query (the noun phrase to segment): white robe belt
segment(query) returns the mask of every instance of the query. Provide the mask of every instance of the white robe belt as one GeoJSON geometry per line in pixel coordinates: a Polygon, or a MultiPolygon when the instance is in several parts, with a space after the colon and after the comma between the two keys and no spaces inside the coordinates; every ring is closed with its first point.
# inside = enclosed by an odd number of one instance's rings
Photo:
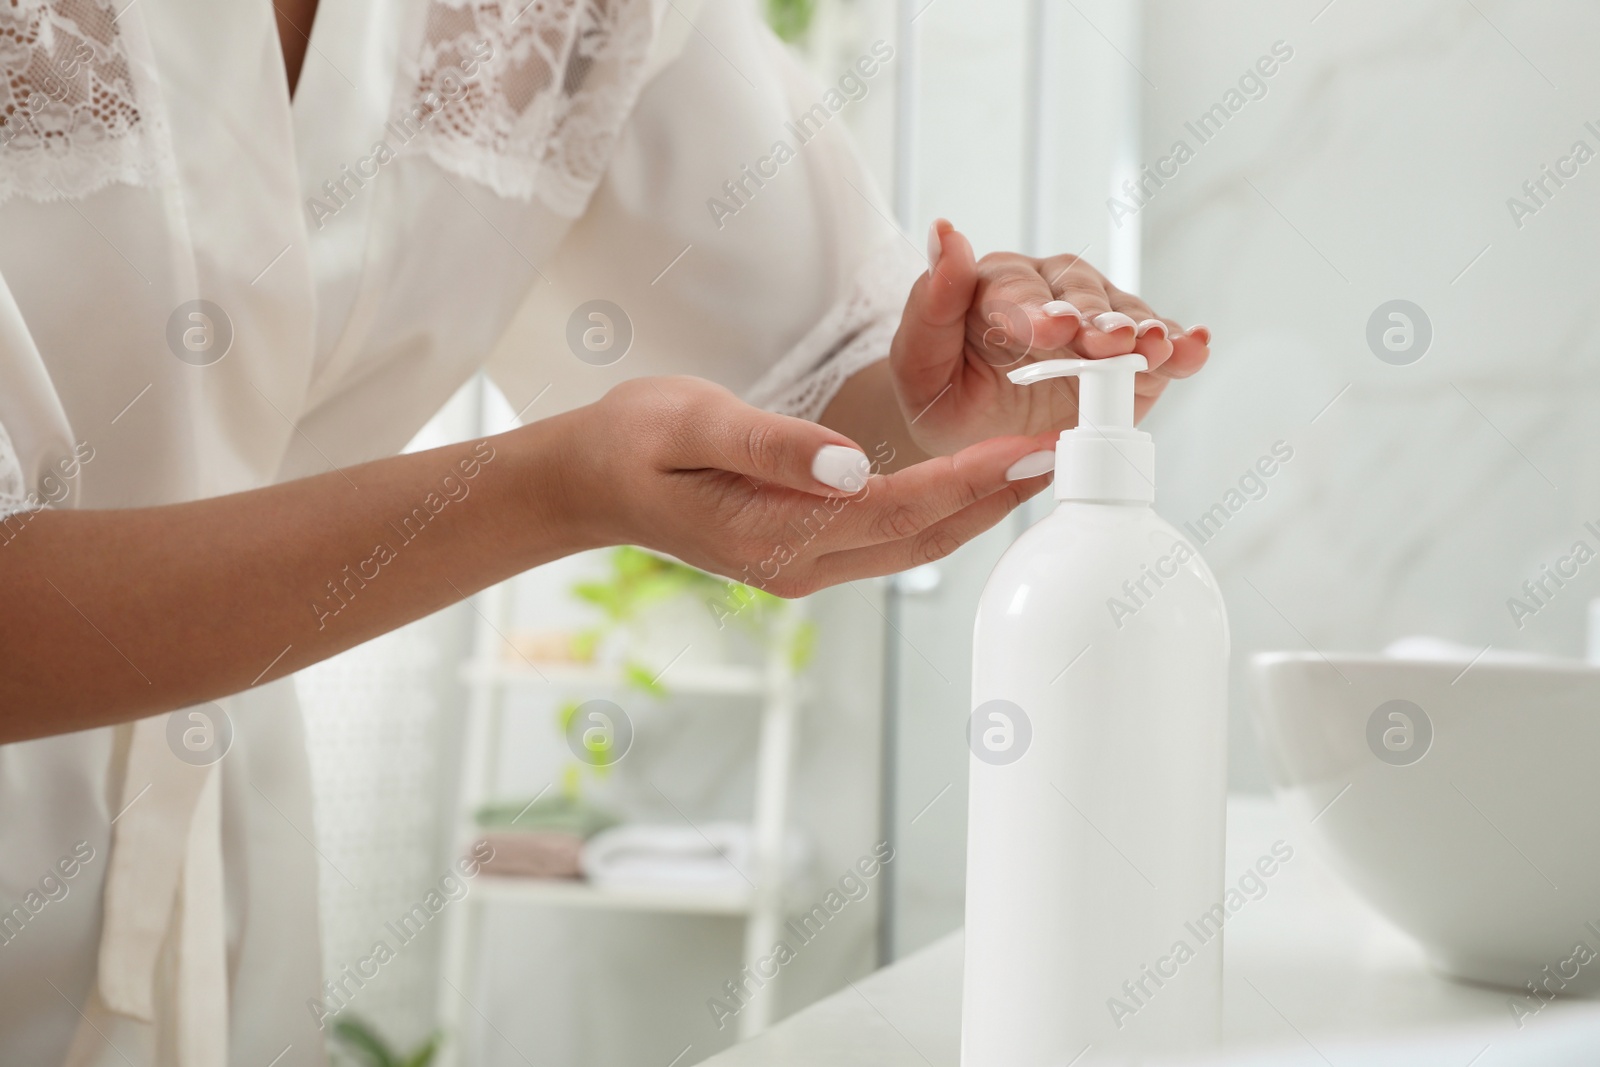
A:
{"type": "Polygon", "coordinates": [[[99,1043],[94,1017],[106,1012],[152,1025],[157,1045],[171,1044],[179,1067],[226,1067],[228,1040],[228,1002],[220,823],[220,765],[197,765],[179,758],[169,744],[168,724],[173,715],[186,723],[192,708],[135,722],[128,752],[121,811],[115,822],[106,883],[96,998],[91,999],[67,1067],[96,1062],[82,1057],[99,1043]],[[170,952],[173,1018],[157,1018],[157,988],[165,952],[170,952]]]}

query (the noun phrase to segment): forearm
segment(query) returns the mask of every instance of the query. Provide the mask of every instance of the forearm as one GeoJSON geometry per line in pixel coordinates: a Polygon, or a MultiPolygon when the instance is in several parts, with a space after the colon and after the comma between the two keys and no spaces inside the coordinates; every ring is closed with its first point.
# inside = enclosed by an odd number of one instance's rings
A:
{"type": "Polygon", "coordinates": [[[385,460],[249,492],[178,505],[124,510],[43,511],[14,516],[0,527],[0,743],[124,721],[225,695],[294,671],[422,616],[523,570],[588,546],[558,514],[559,417],[509,434],[385,460]]]}
{"type": "Polygon", "coordinates": [[[891,378],[889,361],[885,359],[869,365],[847,379],[822,413],[819,423],[850,438],[875,456],[892,454],[892,459],[883,463],[885,471],[897,470],[930,458],[914,441],[906,418],[902,413],[891,378]],[[886,443],[893,453],[881,450],[879,446],[886,443]]]}

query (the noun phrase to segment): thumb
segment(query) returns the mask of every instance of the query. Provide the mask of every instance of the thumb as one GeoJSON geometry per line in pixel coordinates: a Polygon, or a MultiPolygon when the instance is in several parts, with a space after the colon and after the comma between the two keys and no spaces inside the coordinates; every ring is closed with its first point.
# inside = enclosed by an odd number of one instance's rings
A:
{"type": "Polygon", "coordinates": [[[968,240],[945,219],[936,219],[929,231],[929,269],[912,287],[891,354],[891,365],[903,396],[914,405],[931,400],[949,384],[963,359],[967,313],[978,287],[977,259],[968,240]]]}

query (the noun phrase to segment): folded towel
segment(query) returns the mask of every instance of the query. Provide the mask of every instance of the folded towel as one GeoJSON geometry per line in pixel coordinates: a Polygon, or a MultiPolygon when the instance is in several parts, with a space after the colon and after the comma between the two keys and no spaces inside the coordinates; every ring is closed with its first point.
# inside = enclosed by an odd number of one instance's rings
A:
{"type": "Polygon", "coordinates": [[[519,666],[530,662],[585,664],[591,663],[594,657],[594,640],[592,636],[565,631],[531,631],[513,630],[504,644],[503,656],[508,663],[519,666]]]}
{"type": "MultiPolygon", "coordinates": [[[[745,823],[712,822],[697,826],[636,824],[617,827],[594,836],[583,846],[582,870],[592,883],[606,888],[659,889],[746,889],[757,882],[752,829],[745,823]]],[[[785,842],[783,862],[785,880],[797,878],[804,868],[806,848],[799,836],[791,833],[785,842]]]]}
{"type": "Polygon", "coordinates": [[[493,850],[492,857],[481,865],[483,873],[495,876],[546,879],[576,879],[582,876],[580,858],[585,840],[578,835],[556,831],[501,831],[485,833],[482,838],[493,850]]]}
{"type": "Polygon", "coordinates": [[[578,798],[556,795],[540,797],[532,801],[517,801],[487,805],[478,809],[475,816],[477,824],[486,830],[527,831],[557,831],[585,838],[616,825],[618,821],[614,816],[578,798]]]}

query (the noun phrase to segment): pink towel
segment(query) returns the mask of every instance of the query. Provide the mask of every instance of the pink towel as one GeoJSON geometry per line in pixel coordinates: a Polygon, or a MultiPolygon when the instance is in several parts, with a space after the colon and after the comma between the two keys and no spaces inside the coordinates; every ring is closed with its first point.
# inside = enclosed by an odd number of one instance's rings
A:
{"type": "Polygon", "coordinates": [[[493,850],[493,857],[482,865],[483,872],[494,876],[551,879],[575,879],[581,876],[580,858],[584,842],[580,836],[557,831],[505,831],[485,833],[482,838],[493,850]]]}

